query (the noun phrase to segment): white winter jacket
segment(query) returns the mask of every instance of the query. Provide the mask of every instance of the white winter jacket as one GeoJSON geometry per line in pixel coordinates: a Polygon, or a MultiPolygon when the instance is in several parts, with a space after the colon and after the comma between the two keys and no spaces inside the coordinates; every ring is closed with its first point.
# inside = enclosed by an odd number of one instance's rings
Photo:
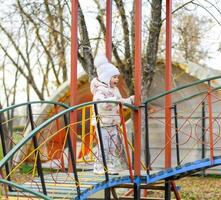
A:
{"type": "MultiPolygon", "coordinates": [[[[96,78],[95,78],[91,81],[91,85],[90,88],[93,95],[93,101],[111,100],[116,101],[120,101],[120,99],[122,103],[128,103],[132,104],[133,103],[131,98],[122,98],[118,88],[116,87],[113,88],[106,84],[102,82],[101,82],[96,78]]],[[[116,125],[120,123],[119,109],[119,105],[115,103],[98,103],[97,105],[100,122],[101,127],[108,126],[112,126],[116,125]]],[[[96,120],[95,116],[93,116],[92,123],[92,125],[96,126],[96,120]]]]}

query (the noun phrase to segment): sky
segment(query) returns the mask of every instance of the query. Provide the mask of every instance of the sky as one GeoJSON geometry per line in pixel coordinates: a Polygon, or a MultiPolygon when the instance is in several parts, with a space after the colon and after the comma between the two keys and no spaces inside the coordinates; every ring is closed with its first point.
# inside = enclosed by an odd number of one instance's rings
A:
{"type": "MultiPolygon", "coordinates": [[[[209,55],[209,58],[206,58],[204,61],[208,67],[210,67],[216,69],[221,70],[221,51],[217,51],[221,46],[221,0],[194,0],[195,4],[192,4],[187,8],[191,11],[198,15],[201,19],[205,18],[210,19],[212,23],[204,33],[204,38],[201,40],[203,41],[202,46],[204,50],[208,51],[209,55]],[[200,4],[203,6],[196,8],[196,4],[200,4]]],[[[180,0],[184,2],[190,2],[187,0],[180,0]]]]}

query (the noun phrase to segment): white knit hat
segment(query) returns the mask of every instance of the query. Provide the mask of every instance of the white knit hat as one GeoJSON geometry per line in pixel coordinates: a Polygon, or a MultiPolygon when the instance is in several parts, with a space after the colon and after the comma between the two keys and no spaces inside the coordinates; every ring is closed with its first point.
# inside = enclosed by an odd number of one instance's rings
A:
{"type": "Polygon", "coordinates": [[[102,82],[107,83],[105,84],[109,84],[112,77],[112,76],[119,75],[120,73],[118,69],[114,65],[110,63],[105,55],[99,55],[95,58],[94,63],[97,70],[98,79],[102,82]]]}

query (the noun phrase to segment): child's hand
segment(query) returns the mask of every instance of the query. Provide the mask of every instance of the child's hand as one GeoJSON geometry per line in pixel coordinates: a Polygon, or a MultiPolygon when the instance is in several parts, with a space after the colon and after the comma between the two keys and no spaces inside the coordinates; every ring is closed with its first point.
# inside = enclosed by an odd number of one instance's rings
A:
{"type": "Polygon", "coordinates": [[[121,103],[134,104],[134,95],[131,96],[127,98],[120,98],[119,100],[121,103]]]}
{"type": "Polygon", "coordinates": [[[134,105],[134,95],[133,95],[129,97],[132,105],[133,103],[134,105]]]}
{"type": "Polygon", "coordinates": [[[125,99],[124,98],[120,98],[119,100],[121,103],[125,103],[125,99]]]}

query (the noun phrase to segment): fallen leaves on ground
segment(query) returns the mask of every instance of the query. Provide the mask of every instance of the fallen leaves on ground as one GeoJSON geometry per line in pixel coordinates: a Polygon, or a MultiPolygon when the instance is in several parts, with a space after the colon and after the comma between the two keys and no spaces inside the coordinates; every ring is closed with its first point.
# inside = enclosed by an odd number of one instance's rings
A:
{"type": "MultiPolygon", "coordinates": [[[[181,197],[182,200],[221,200],[221,177],[219,176],[208,176],[204,177],[200,176],[189,176],[175,181],[176,186],[180,187],[179,193],[181,197]]],[[[153,197],[164,198],[164,191],[149,191],[149,197],[153,197]]],[[[175,199],[173,192],[172,193],[172,199],[175,199]]]]}

